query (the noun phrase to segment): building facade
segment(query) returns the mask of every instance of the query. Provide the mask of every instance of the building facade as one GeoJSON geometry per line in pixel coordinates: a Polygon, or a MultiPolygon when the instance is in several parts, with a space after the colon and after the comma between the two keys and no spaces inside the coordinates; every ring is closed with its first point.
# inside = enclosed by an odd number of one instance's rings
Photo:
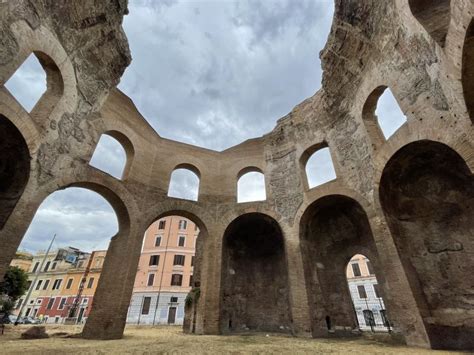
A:
{"type": "Polygon", "coordinates": [[[22,252],[18,251],[15,255],[15,258],[11,260],[10,266],[14,267],[18,267],[24,271],[27,272],[29,271],[32,263],[33,255],[27,252],[22,252]]]}
{"type": "MultiPolygon", "coordinates": [[[[71,309],[76,308],[73,315],[74,322],[81,323],[86,320],[92,305],[94,295],[99,278],[106,252],[102,250],[86,253],[74,248],[68,248],[54,251],[49,253],[42,268],[39,272],[38,279],[34,282],[35,276],[45,255],[42,251],[33,256],[31,266],[28,273],[31,284],[32,292],[23,311],[22,316],[28,316],[39,319],[46,323],[63,323],[65,319],[71,316],[71,309]]],[[[24,295],[19,301],[14,313],[18,314],[25,299],[24,295]]]]}
{"type": "Polygon", "coordinates": [[[386,313],[385,306],[380,291],[378,282],[369,259],[363,255],[357,254],[350,260],[346,271],[349,288],[360,330],[387,331],[390,327],[386,313]]]}
{"type": "Polygon", "coordinates": [[[191,289],[196,242],[199,232],[197,226],[186,218],[178,216],[170,216],[156,221],[146,230],[132,297],[128,311],[127,322],[134,324],[183,324],[185,299],[191,289]]]}

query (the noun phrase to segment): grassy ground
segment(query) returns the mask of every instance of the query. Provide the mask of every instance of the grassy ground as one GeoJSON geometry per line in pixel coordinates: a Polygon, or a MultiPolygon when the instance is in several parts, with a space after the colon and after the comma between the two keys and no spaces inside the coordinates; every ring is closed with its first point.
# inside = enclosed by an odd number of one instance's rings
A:
{"type": "Polygon", "coordinates": [[[183,334],[180,327],[149,327],[127,326],[124,339],[105,341],[84,340],[79,338],[67,338],[65,333],[72,334],[80,332],[80,327],[47,325],[47,332],[51,337],[47,339],[35,340],[20,340],[20,334],[30,326],[6,327],[4,336],[0,335],[0,354],[107,354],[111,353],[116,354],[145,353],[149,354],[168,353],[179,354],[183,353],[192,354],[259,354],[263,353],[272,354],[373,354],[426,354],[430,353],[441,354],[448,352],[434,352],[425,350],[392,345],[365,338],[351,339],[312,339],[275,335],[208,336],[190,335],[183,334]]]}

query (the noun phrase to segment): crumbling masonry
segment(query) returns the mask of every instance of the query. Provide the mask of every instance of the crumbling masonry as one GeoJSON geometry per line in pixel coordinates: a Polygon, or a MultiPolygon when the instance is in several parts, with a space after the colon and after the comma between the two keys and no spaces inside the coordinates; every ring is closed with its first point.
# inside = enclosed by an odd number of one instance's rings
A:
{"type": "Polygon", "coordinates": [[[128,7],[125,0],[34,0],[7,0],[0,4],[0,275],[5,271],[42,200],[55,191],[72,186],[88,188],[104,196],[115,209],[119,222],[119,233],[112,238],[92,310],[82,335],[87,338],[114,339],[122,336],[145,229],[158,218],[176,213],[191,219],[202,229],[194,283],[201,288],[192,323],[196,333],[213,334],[232,332],[242,325],[256,331],[285,331],[322,337],[329,335],[325,318],[330,317],[336,336],[356,326],[343,269],[352,255],[362,253],[370,258],[377,273],[393,328],[409,345],[435,348],[474,349],[474,70],[474,3],[470,0],[336,0],[332,28],[321,58],[324,72],[322,88],[279,121],[274,130],[260,138],[249,140],[220,153],[161,138],[145,121],[129,98],[115,88],[131,57],[121,24],[128,7]],[[37,56],[47,74],[47,90],[29,114],[3,85],[31,52],[37,56]],[[119,180],[87,165],[101,134],[110,134],[123,145],[128,155],[125,176],[119,180]],[[378,97],[389,86],[408,120],[389,140],[383,138],[375,114],[378,97]],[[329,146],[338,179],[309,190],[303,167],[310,153],[329,146]],[[187,167],[200,174],[200,199],[195,202],[166,197],[171,173],[177,167],[187,167]],[[261,171],[265,174],[267,201],[236,204],[236,181],[243,171],[261,171]]]}

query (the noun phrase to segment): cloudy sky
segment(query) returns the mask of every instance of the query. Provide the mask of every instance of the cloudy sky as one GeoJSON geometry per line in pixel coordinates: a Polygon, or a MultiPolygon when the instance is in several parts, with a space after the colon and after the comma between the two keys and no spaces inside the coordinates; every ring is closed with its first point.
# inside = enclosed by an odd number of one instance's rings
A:
{"type": "MultiPolygon", "coordinates": [[[[265,134],[274,127],[277,119],[287,114],[297,104],[317,91],[321,82],[321,68],[318,56],[326,41],[332,20],[333,0],[216,0],[208,1],[186,0],[131,0],[129,6],[130,14],[124,19],[124,28],[129,40],[133,61],[123,76],[119,88],[131,97],[144,117],[161,136],[215,150],[222,150],[248,139],[265,134]]],[[[81,189],[70,189],[54,193],[41,205],[20,247],[29,250],[45,249],[52,234],[57,233],[57,246],[71,245],[88,250],[107,247],[109,239],[116,233],[117,223],[113,210],[104,199],[94,193],[81,189]]],[[[30,57],[6,86],[29,111],[41,92],[37,82],[45,82],[35,57],[30,57]]],[[[123,151],[112,138],[103,137],[91,161],[92,165],[120,178],[124,156],[123,151]]],[[[189,173],[177,171],[169,195],[194,199],[197,193],[196,177],[189,173]]],[[[327,152],[322,152],[321,156],[308,164],[311,185],[335,178],[327,152]]],[[[246,188],[239,201],[265,198],[263,179],[257,174],[253,174],[238,185],[246,188]]],[[[385,102],[384,111],[392,111],[399,108],[390,96],[385,102]]],[[[398,118],[395,114],[387,126],[394,127],[398,118]]]]}

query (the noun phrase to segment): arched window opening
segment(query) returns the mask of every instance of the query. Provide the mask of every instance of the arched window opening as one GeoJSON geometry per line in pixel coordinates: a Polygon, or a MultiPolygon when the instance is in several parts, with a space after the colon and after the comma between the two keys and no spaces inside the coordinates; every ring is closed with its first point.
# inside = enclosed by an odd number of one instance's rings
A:
{"type": "Polygon", "coordinates": [[[92,166],[118,179],[123,179],[128,161],[126,150],[118,140],[107,134],[102,134],[89,163],[92,166]]]}
{"type": "Polygon", "coordinates": [[[172,172],[169,187],[168,196],[171,197],[195,201],[199,200],[198,199],[199,191],[200,175],[196,168],[192,170],[188,167],[181,167],[179,166],[172,172]]]}
{"type": "Polygon", "coordinates": [[[266,200],[265,179],[264,174],[257,170],[246,172],[240,175],[237,185],[237,203],[257,201],[262,201],[266,200]]]}
{"type": "Polygon", "coordinates": [[[306,153],[309,157],[306,162],[305,169],[307,179],[308,187],[313,188],[335,179],[336,179],[336,174],[330,152],[329,147],[325,147],[315,151],[314,153],[306,153]]]}
{"type": "Polygon", "coordinates": [[[192,219],[179,215],[166,215],[159,218],[149,226],[145,233],[131,300],[127,316],[127,323],[132,324],[152,325],[167,324],[184,325],[185,332],[195,332],[197,316],[197,302],[199,301],[202,251],[203,243],[207,233],[206,229],[200,222],[194,223],[192,219]]]}
{"type": "Polygon", "coordinates": [[[385,307],[380,288],[372,264],[368,258],[360,254],[356,254],[350,260],[346,268],[346,275],[354,309],[356,313],[357,321],[361,330],[380,331],[390,331],[390,325],[387,318],[385,307]]]}
{"type": "Polygon", "coordinates": [[[440,46],[444,47],[450,19],[450,0],[409,0],[409,3],[412,14],[431,36],[440,46]]]}
{"type": "Polygon", "coordinates": [[[116,213],[107,200],[97,193],[88,189],[71,187],[64,190],[56,191],[43,201],[36,213],[11,264],[18,266],[28,273],[31,292],[27,300],[27,292],[17,299],[13,314],[30,317],[48,323],[63,323],[67,317],[79,325],[88,319],[105,258],[110,240],[120,230],[116,213]],[[79,293],[83,275],[89,267],[89,271],[84,281],[83,291],[79,293]],[[56,235],[50,251],[46,253],[54,235],[56,235]],[[34,278],[37,271],[39,272],[37,280],[34,278]]]}
{"type": "Polygon", "coordinates": [[[35,54],[32,53],[21,65],[5,84],[5,86],[16,99],[25,109],[26,111],[31,112],[41,97],[46,92],[47,86],[47,78],[46,73],[35,54]]]}
{"type": "Polygon", "coordinates": [[[256,331],[289,332],[291,321],[289,305],[289,296],[288,277],[285,258],[284,238],[277,222],[270,217],[259,213],[249,213],[236,218],[227,228],[225,232],[222,253],[220,327],[222,333],[256,331]]]}
{"type": "Polygon", "coordinates": [[[0,114],[0,210],[0,229],[2,229],[21,196],[28,181],[30,170],[30,156],[27,144],[21,133],[11,121],[4,116],[0,114]]]}
{"type": "Polygon", "coordinates": [[[377,149],[399,129],[407,120],[407,118],[401,110],[393,94],[390,89],[384,86],[380,86],[371,93],[367,99],[363,109],[362,115],[365,127],[370,138],[374,149],[377,149]]]}
{"type": "Polygon", "coordinates": [[[465,350],[474,348],[474,326],[470,312],[472,305],[465,295],[472,291],[472,282],[466,282],[466,275],[470,275],[474,267],[474,260],[470,251],[474,249],[474,241],[472,237],[472,221],[474,221],[474,177],[462,157],[447,145],[437,142],[425,140],[408,144],[395,153],[385,166],[380,183],[379,196],[393,239],[423,320],[432,347],[438,349],[452,349],[465,350]]]}
{"type": "Polygon", "coordinates": [[[374,239],[366,213],[356,201],[348,197],[339,195],[330,195],[317,200],[310,205],[304,213],[301,219],[300,226],[301,250],[308,293],[313,332],[313,336],[326,336],[327,332],[345,334],[345,330],[359,328],[352,301],[350,289],[346,276],[347,263],[353,256],[355,250],[363,250],[371,255],[377,255],[374,239]],[[321,301],[325,306],[323,314],[320,310],[321,301]]]}
{"type": "Polygon", "coordinates": [[[474,56],[474,20],[472,20],[467,30],[463,50],[462,75],[462,79],[464,96],[469,116],[472,122],[474,123],[474,56]]]}
{"type": "Polygon", "coordinates": [[[379,98],[378,101],[375,112],[379,125],[384,135],[385,139],[389,139],[407,120],[406,116],[404,114],[401,110],[393,94],[388,87],[379,98]]]}

